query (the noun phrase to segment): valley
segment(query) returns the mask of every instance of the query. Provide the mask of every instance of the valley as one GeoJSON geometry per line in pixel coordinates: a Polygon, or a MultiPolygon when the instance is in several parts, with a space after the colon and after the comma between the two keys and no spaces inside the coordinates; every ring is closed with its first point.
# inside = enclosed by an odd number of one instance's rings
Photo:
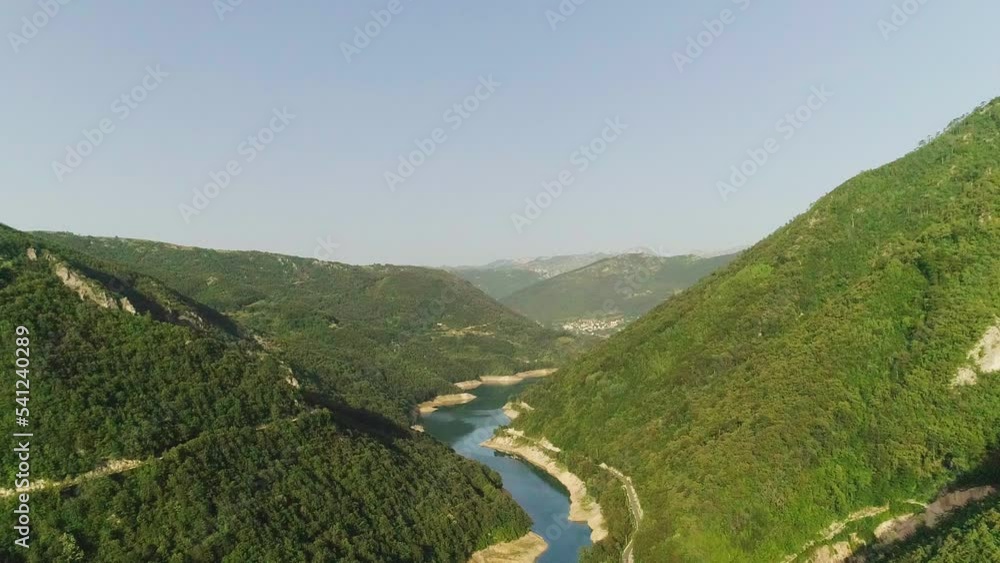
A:
{"type": "MultiPolygon", "coordinates": [[[[264,253],[216,251],[145,241],[1,230],[3,294],[9,307],[32,307],[40,367],[53,375],[32,392],[37,399],[66,405],[60,417],[40,416],[47,452],[33,468],[39,527],[59,526],[60,515],[102,503],[131,503],[122,533],[146,535],[157,518],[156,507],[179,502],[196,522],[210,512],[231,520],[231,535],[221,538],[175,527],[159,538],[161,549],[198,537],[204,553],[277,556],[284,547],[265,547],[271,530],[250,527],[216,498],[190,499],[186,483],[240,483],[233,494],[249,503],[280,504],[247,478],[327,499],[303,520],[295,549],[365,558],[569,561],[639,560],[802,561],[866,550],[879,561],[905,560],[905,553],[940,548],[934,541],[983,541],[946,523],[990,519],[993,495],[972,496],[970,507],[945,511],[934,531],[895,533],[899,541],[883,545],[878,539],[904,524],[900,499],[933,499],[959,477],[986,491],[1000,476],[988,458],[997,409],[997,292],[996,178],[979,164],[991,156],[1000,128],[1000,101],[979,108],[931,143],[882,169],[858,176],[813,206],[806,214],[744,253],[709,258],[633,255],[605,258],[518,289],[498,303],[450,273],[422,268],[346,265],[264,253]],[[381,510],[399,491],[435,502],[399,504],[430,531],[458,518],[443,505],[463,513],[464,531],[406,556],[374,535],[357,543],[358,502],[377,489],[383,495],[365,510],[381,510]],[[265,468],[279,462],[300,468],[292,486],[281,474],[242,471],[243,451],[256,452],[265,468]],[[546,327],[583,327],[602,303],[602,317],[621,320],[582,336],[546,327]],[[344,523],[336,536],[312,536],[309,522],[332,517],[344,523]],[[399,488],[414,471],[426,477],[399,488]],[[611,337],[595,348],[592,336],[611,337]]],[[[98,538],[94,526],[107,512],[85,508],[85,518],[62,533],[74,554],[142,556],[151,548],[98,538]]],[[[382,528],[384,540],[412,529],[382,528]]],[[[42,553],[64,548],[43,539],[42,553]]]]}
{"type": "Polygon", "coordinates": [[[36,233],[40,238],[129,268],[155,278],[226,315],[253,334],[260,344],[295,368],[306,393],[335,394],[353,407],[376,412],[404,424],[415,406],[452,387],[455,382],[490,374],[510,374],[557,366],[590,344],[565,332],[546,329],[500,305],[468,283],[446,272],[424,268],[381,265],[357,266],[258,252],[233,252],[183,247],[149,241],[74,236],[67,233],[36,233]]]}
{"type": "MultiPolygon", "coordinates": [[[[464,405],[445,408],[423,416],[421,422],[428,434],[447,444],[462,456],[484,464],[500,474],[504,487],[527,512],[533,521],[532,532],[538,539],[533,542],[545,550],[539,555],[530,549],[523,550],[524,555],[510,560],[523,563],[557,563],[576,560],[578,551],[603,537],[588,527],[587,519],[577,514],[563,485],[545,472],[518,458],[497,455],[490,444],[497,429],[509,423],[509,418],[503,413],[502,406],[531,383],[524,382],[514,385],[483,385],[476,390],[477,398],[464,405]]],[[[499,560],[482,554],[479,560],[486,562],[499,560]]]]}
{"type": "MultiPolygon", "coordinates": [[[[37,368],[50,375],[33,387],[33,401],[64,407],[33,419],[46,444],[32,466],[33,525],[61,532],[41,536],[38,553],[115,559],[179,550],[219,557],[278,558],[295,553],[364,560],[667,561],[846,561],[853,553],[888,563],[943,549],[941,544],[992,542],[976,527],[993,519],[1000,467],[994,460],[1000,398],[997,378],[1000,248],[997,182],[991,167],[1000,133],[999,101],[981,106],[918,151],[847,182],[782,229],[742,253],[711,258],[623,255],[590,262],[556,261],[568,270],[514,291],[499,303],[453,274],[428,268],[350,265],[266,253],[218,251],[146,241],[0,229],[2,319],[30,318],[37,368]],[[294,543],[275,543],[279,529],[258,526],[256,514],[279,512],[290,497],[314,508],[293,517],[294,543]],[[906,508],[914,503],[945,507],[923,517],[906,508]],[[101,535],[99,521],[115,520],[116,536],[101,535]],[[165,506],[176,506],[186,518],[165,520],[165,506]],[[221,486],[229,496],[198,494],[221,486]],[[320,521],[338,521],[334,530],[315,527],[320,521]],[[212,522],[227,522],[221,536],[212,522]]],[[[17,500],[5,488],[0,504],[17,500]]]]}
{"type": "Polygon", "coordinates": [[[615,255],[597,253],[519,261],[502,261],[479,268],[455,268],[455,273],[471,282],[511,309],[549,328],[583,336],[607,337],[619,331],[658,305],[735,259],[738,252],[708,257],[690,255],[665,257],[643,252],[634,252],[615,255]],[[519,276],[519,281],[510,284],[512,276],[519,276]]]}
{"type": "Polygon", "coordinates": [[[122,2],[0,1],[12,49],[4,57],[5,133],[0,142],[0,428],[7,436],[0,462],[0,563],[1000,563],[1000,97],[1000,2],[660,2],[408,2],[122,2]]]}
{"type": "MultiPolygon", "coordinates": [[[[304,555],[321,560],[463,560],[481,548],[518,539],[528,532],[530,519],[502,488],[497,473],[454,455],[435,440],[409,430],[410,411],[421,398],[418,387],[390,388],[384,373],[349,362],[364,346],[351,343],[350,315],[341,314],[337,356],[290,355],[284,346],[314,348],[323,338],[296,326],[247,323],[248,317],[230,309],[235,319],[119,262],[72,249],[62,242],[0,226],[0,329],[9,333],[12,321],[30,325],[33,358],[31,523],[36,532],[27,558],[11,540],[0,545],[0,558],[6,561],[100,560],[156,560],[168,553],[188,553],[204,560],[293,560],[304,555]],[[343,384],[339,377],[353,378],[357,385],[343,384]],[[302,507],[289,513],[289,501],[302,507]]],[[[260,294],[245,294],[224,268],[200,279],[222,305],[246,299],[259,304],[260,294]]],[[[432,333],[453,301],[475,318],[476,305],[457,297],[442,310],[433,309],[415,326],[432,333]]],[[[495,358],[509,358],[454,377],[503,372],[505,365],[532,367],[501,348],[495,358]]],[[[479,317],[474,325],[495,321],[493,334],[503,334],[504,313],[497,305],[498,318],[479,317]]],[[[12,483],[17,464],[7,456],[2,470],[12,483]]],[[[540,332],[511,314],[508,320],[534,336],[540,332]]],[[[8,506],[18,500],[5,489],[0,504],[8,506]]],[[[3,349],[0,359],[13,365],[12,350],[3,349]]],[[[446,342],[439,354],[459,353],[446,342]]],[[[331,319],[319,311],[327,335],[331,319]]],[[[259,278],[243,278],[260,291],[259,278]]],[[[196,275],[197,269],[184,266],[180,271],[196,275]]],[[[175,252],[199,252],[165,245],[175,252]]],[[[427,332],[409,338],[431,338],[427,332]]]]}
{"type": "Polygon", "coordinates": [[[732,261],[737,255],[725,255],[712,258],[701,258],[694,256],[663,257],[646,254],[624,254],[599,261],[545,280],[522,289],[500,300],[508,307],[548,327],[565,330],[575,334],[607,337],[619,331],[661,303],[675,296],[699,280],[732,261]]]}
{"type": "Polygon", "coordinates": [[[611,256],[605,253],[587,253],[583,254],[520,259],[500,260],[481,266],[468,266],[450,267],[446,269],[467,280],[496,300],[500,300],[520,290],[540,282],[589,265],[611,256]]]}

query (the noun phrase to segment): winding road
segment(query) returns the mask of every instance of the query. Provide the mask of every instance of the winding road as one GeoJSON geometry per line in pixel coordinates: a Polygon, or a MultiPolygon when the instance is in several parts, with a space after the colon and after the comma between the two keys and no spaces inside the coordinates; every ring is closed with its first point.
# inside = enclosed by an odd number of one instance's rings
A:
{"type": "Polygon", "coordinates": [[[27,487],[16,489],[0,489],[0,499],[12,497],[21,493],[35,492],[50,489],[59,489],[77,485],[95,479],[130,471],[144,465],[145,461],[131,460],[111,460],[100,467],[86,473],[62,481],[54,482],[43,480],[34,481],[27,487]]]}
{"type": "Polygon", "coordinates": [[[601,462],[600,467],[606,470],[616,477],[622,484],[625,491],[630,511],[634,524],[633,532],[622,552],[622,563],[634,563],[634,544],[635,536],[638,530],[644,514],[637,492],[632,482],[631,478],[625,475],[620,471],[601,462]]]}
{"type": "MultiPolygon", "coordinates": [[[[28,487],[13,489],[0,488],[0,499],[13,497],[21,493],[36,492],[52,489],[60,489],[78,485],[96,479],[124,473],[138,468],[153,460],[159,461],[163,459],[163,454],[161,456],[144,460],[119,459],[107,461],[100,466],[88,472],[60,481],[51,481],[43,479],[32,481],[28,487]]],[[[297,422],[300,416],[288,419],[281,419],[261,425],[255,428],[259,431],[268,430],[274,423],[297,422]]],[[[322,409],[314,409],[306,414],[312,414],[322,409]]],[[[172,447],[171,450],[176,449],[185,444],[172,447]]]]}

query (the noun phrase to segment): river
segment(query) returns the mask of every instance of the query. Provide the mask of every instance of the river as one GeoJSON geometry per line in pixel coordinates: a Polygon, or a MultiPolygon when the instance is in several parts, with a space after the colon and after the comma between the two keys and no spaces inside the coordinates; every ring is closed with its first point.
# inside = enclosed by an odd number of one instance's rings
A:
{"type": "Polygon", "coordinates": [[[476,400],[464,405],[443,408],[424,417],[421,423],[428,434],[452,447],[458,454],[488,466],[502,475],[504,487],[529,515],[534,522],[532,530],[544,538],[549,549],[538,559],[538,563],[562,563],[577,561],[580,549],[590,545],[590,528],[585,524],[568,521],[569,499],[567,491],[558,481],[527,463],[500,454],[479,445],[492,436],[498,427],[508,424],[509,420],[502,412],[502,406],[531,382],[510,386],[482,386],[470,392],[477,396],[476,400]]]}

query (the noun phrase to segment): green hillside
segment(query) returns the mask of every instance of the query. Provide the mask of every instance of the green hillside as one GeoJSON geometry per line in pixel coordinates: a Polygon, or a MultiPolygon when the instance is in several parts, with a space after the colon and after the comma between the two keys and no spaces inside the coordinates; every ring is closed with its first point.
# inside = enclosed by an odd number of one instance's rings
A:
{"type": "Polygon", "coordinates": [[[495,299],[500,300],[522,289],[533,285],[543,280],[544,276],[533,271],[521,269],[507,268],[457,268],[452,270],[456,275],[468,281],[485,293],[495,299]]]}
{"type": "MultiPolygon", "coordinates": [[[[245,330],[215,311],[128,270],[0,225],[0,359],[10,376],[2,392],[4,428],[31,432],[30,481],[37,489],[30,491],[32,538],[30,551],[14,546],[14,530],[7,524],[0,535],[0,560],[7,561],[340,561],[464,561],[472,552],[494,542],[519,537],[528,530],[528,518],[502,490],[497,474],[459,457],[439,443],[395,425],[380,415],[348,407],[339,395],[299,389],[299,374],[244,334],[245,330]],[[30,349],[28,372],[15,372],[15,346],[30,349]],[[15,379],[26,379],[30,395],[15,404],[15,379]],[[15,426],[14,405],[27,409],[28,426],[15,426]]],[[[6,488],[13,485],[18,461],[8,454],[0,464],[6,488]]],[[[10,489],[0,489],[0,509],[10,515],[18,503],[10,489]]]]}
{"type": "MultiPolygon", "coordinates": [[[[945,485],[979,466],[1000,438],[1000,375],[989,373],[982,356],[997,351],[988,331],[1000,318],[1000,104],[998,99],[950,125],[938,138],[901,159],[850,180],[730,264],[658,308],[523,397],[535,410],[519,418],[514,426],[561,446],[570,465],[593,479],[589,463],[606,462],[634,478],[646,515],[635,541],[637,561],[780,561],[856,510],[906,499],[929,500],[945,485]]],[[[616,486],[601,502],[620,506],[622,493],[616,486]]]]}
{"type": "Polygon", "coordinates": [[[604,335],[616,332],[670,297],[692,285],[703,277],[733,260],[735,255],[706,258],[691,256],[663,257],[637,253],[612,257],[540,282],[517,292],[501,301],[510,308],[547,326],[567,328],[575,332],[604,335]]]}
{"type": "Polygon", "coordinates": [[[539,282],[588,265],[607,257],[607,255],[598,253],[556,256],[519,260],[501,260],[483,266],[448,268],[455,274],[468,281],[487,294],[497,300],[501,300],[516,292],[539,282]]]}
{"type": "Polygon", "coordinates": [[[381,265],[362,267],[266,253],[218,251],[127,239],[82,237],[63,233],[45,233],[38,236],[123,265],[157,279],[237,320],[256,334],[265,346],[301,372],[305,390],[344,397],[352,406],[381,413],[403,423],[415,404],[452,388],[450,383],[489,374],[504,374],[556,365],[577,351],[583,343],[577,338],[545,329],[498,304],[464,280],[441,270],[381,265]]]}

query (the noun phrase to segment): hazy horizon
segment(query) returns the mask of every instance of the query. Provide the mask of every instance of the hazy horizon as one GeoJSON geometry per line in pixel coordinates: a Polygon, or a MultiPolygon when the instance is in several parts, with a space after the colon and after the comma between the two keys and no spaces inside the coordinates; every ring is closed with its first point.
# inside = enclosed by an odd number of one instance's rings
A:
{"type": "Polygon", "coordinates": [[[16,228],[154,240],[199,247],[276,252],[356,264],[481,265],[498,260],[649,248],[662,255],[720,251],[754,244],[852,176],[896,159],[982,101],[1000,96],[1000,60],[986,66],[968,53],[997,52],[1000,42],[993,29],[1000,5],[976,0],[959,5],[883,0],[822,6],[730,0],[676,7],[647,0],[622,5],[576,0],[450,6],[401,0],[302,7],[221,1],[199,5],[70,2],[50,16],[34,0],[16,0],[0,6],[0,25],[9,44],[0,50],[0,62],[11,86],[0,91],[0,102],[9,114],[8,133],[0,142],[9,160],[0,177],[5,203],[0,221],[16,228]],[[755,155],[764,160],[739,188],[733,170],[755,155]],[[214,198],[204,194],[212,182],[225,185],[214,198]],[[525,200],[539,204],[536,217],[525,200]]]}
{"type": "Polygon", "coordinates": [[[605,254],[611,256],[642,252],[664,257],[696,255],[705,257],[732,254],[745,250],[752,244],[722,249],[693,249],[686,251],[677,251],[647,247],[636,247],[620,249],[600,249],[571,253],[564,253],[543,255],[502,257],[475,263],[420,264],[401,262],[347,262],[334,257],[323,258],[303,253],[273,251],[255,248],[231,248],[215,246],[205,246],[181,244],[176,241],[123,236],[42,229],[24,229],[0,221],[0,223],[22,231],[54,234],[65,233],[86,237],[103,238],[114,238],[161,243],[177,246],[188,247],[227,252],[249,252],[258,251],[310,259],[317,259],[361,266],[382,264],[400,266],[413,266],[450,269],[469,268],[479,268],[502,262],[513,262],[594,254],[605,254]]]}

